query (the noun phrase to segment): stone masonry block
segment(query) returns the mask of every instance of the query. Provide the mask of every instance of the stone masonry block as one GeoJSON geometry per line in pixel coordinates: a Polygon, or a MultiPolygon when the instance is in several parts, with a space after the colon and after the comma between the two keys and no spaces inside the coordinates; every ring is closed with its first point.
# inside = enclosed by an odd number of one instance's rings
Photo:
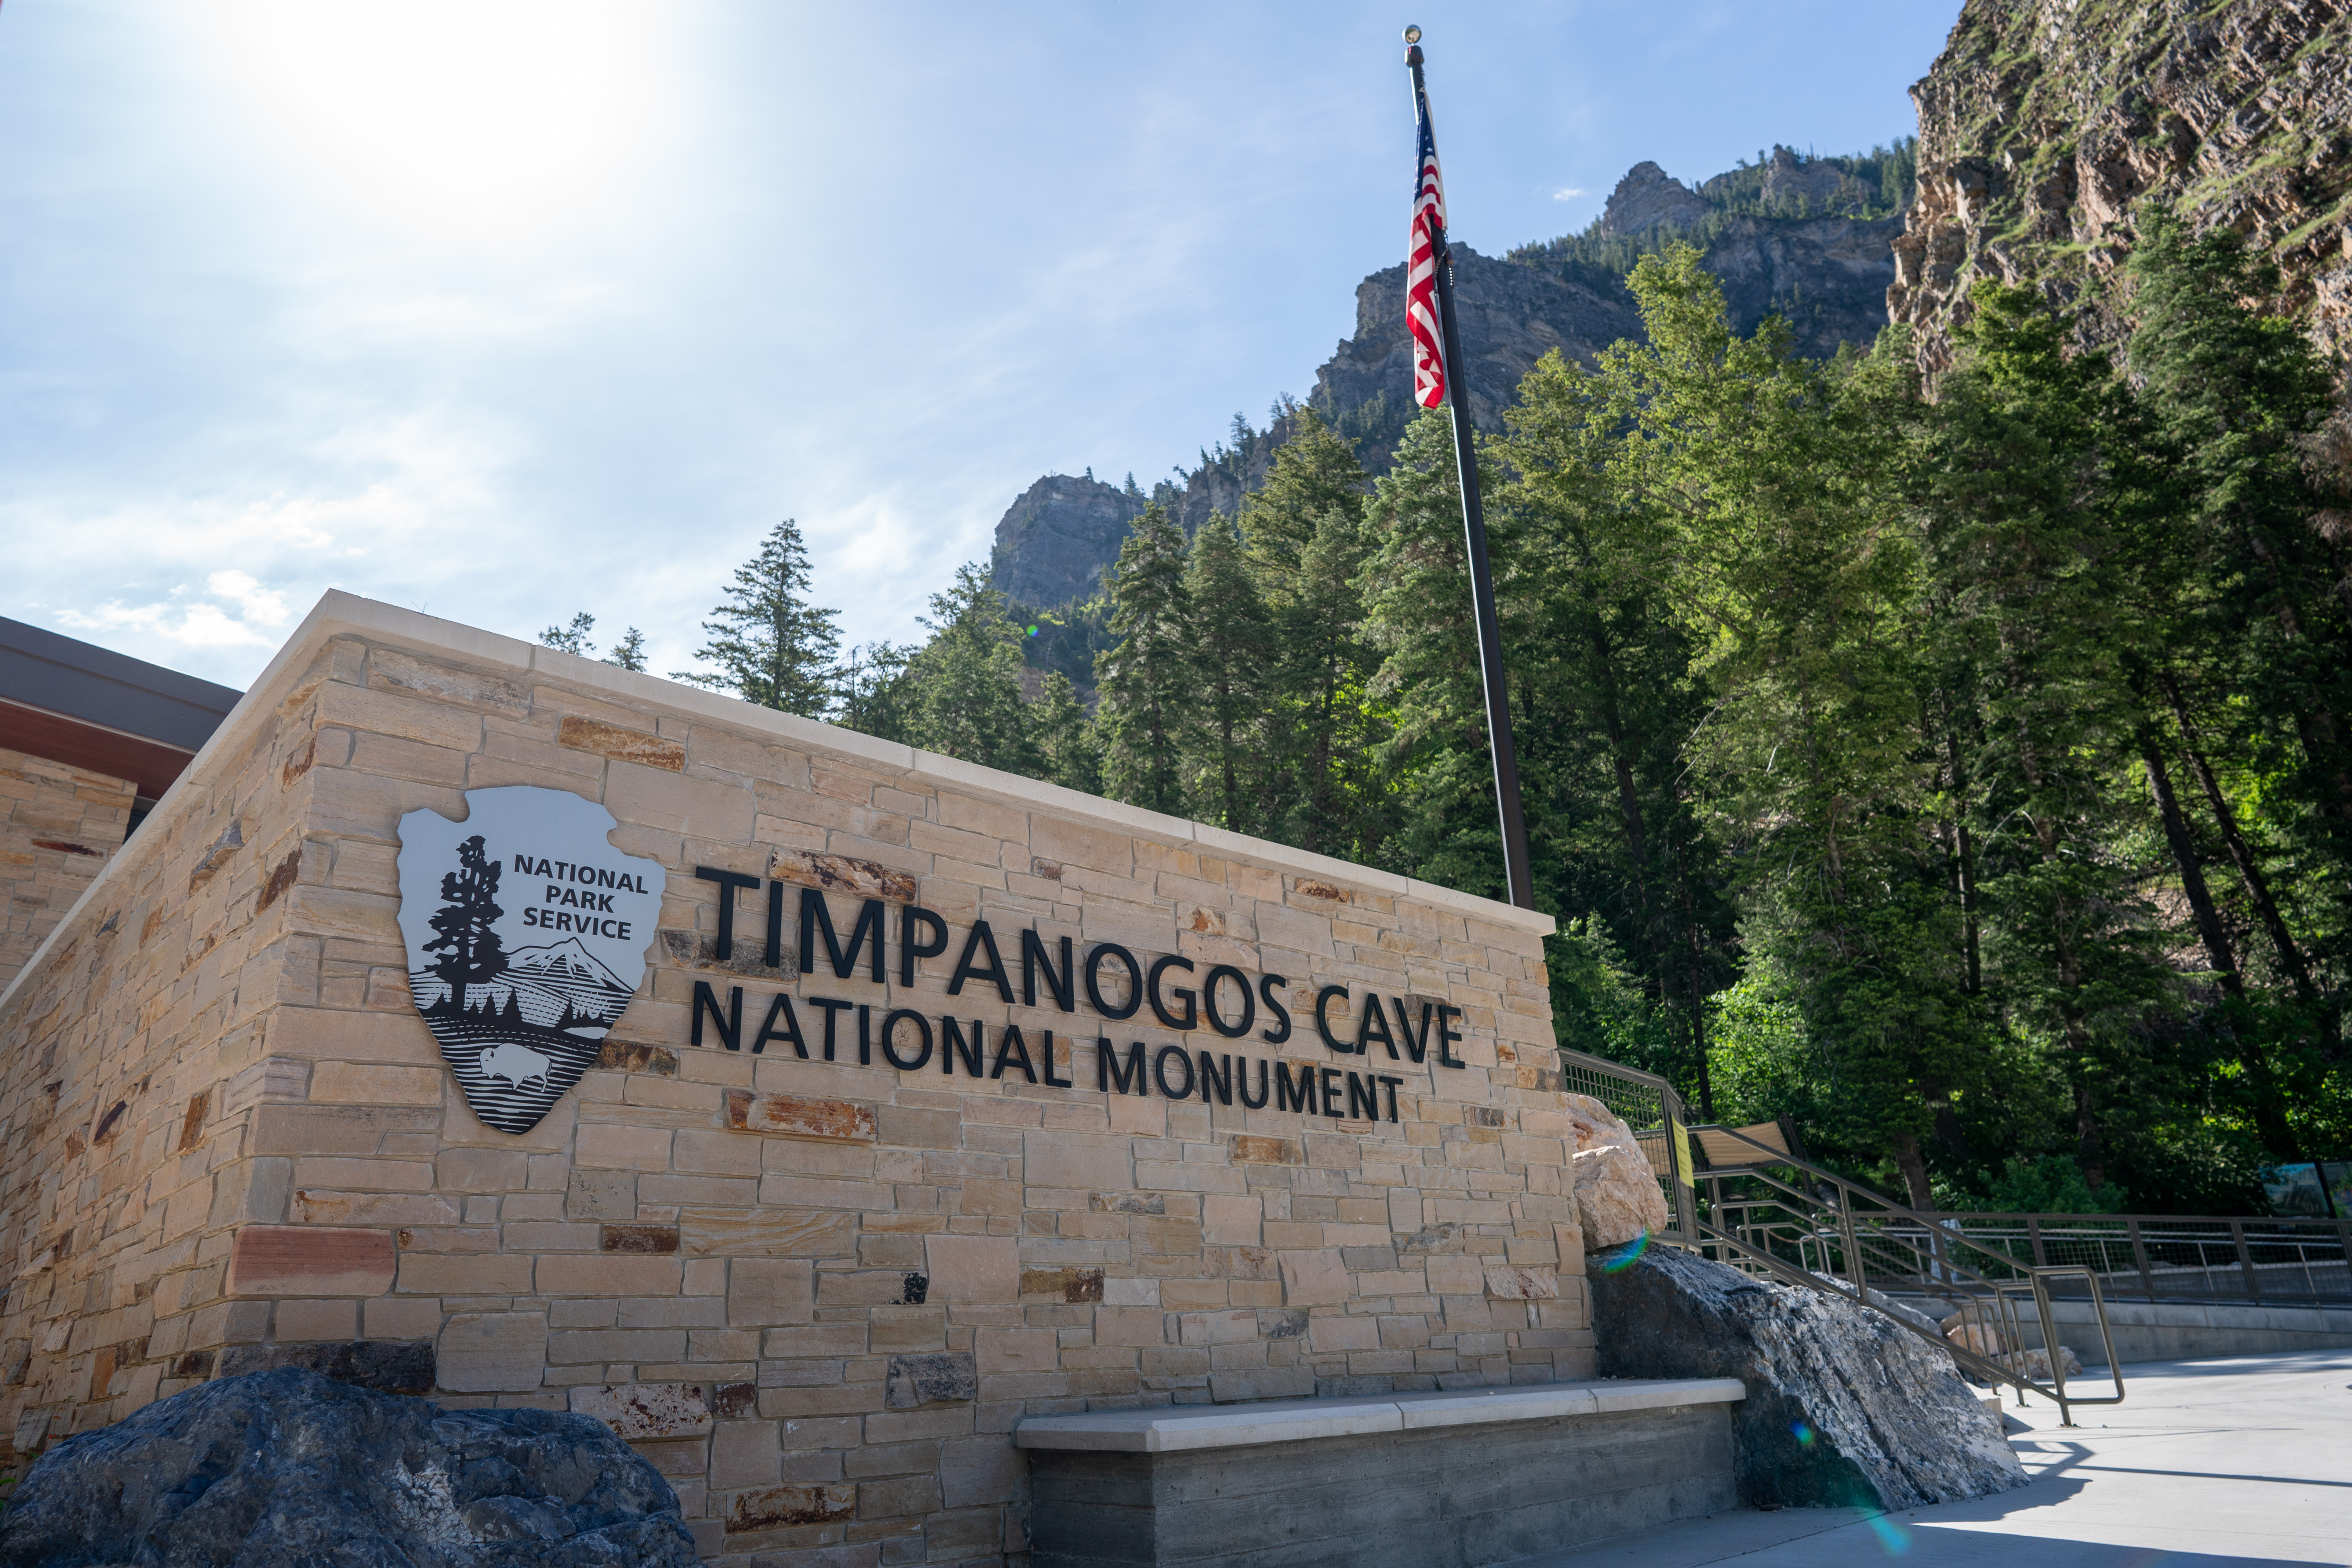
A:
{"type": "Polygon", "coordinates": [[[325,1061],[317,1064],[311,1081],[310,1097],[314,1102],[387,1105],[439,1105],[443,1100],[444,1068],[325,1061]]]}
{"type": "Polygon", "coordinates": [[[781,1478],[781,1457],[775,1421],[731,1420],[720,1423],[713,1431],[709,1483],[712,1488],[722,1489],[775,1484],[781,1478]]]}
{"type": "Polygon", "coordinates": [[[1307,1339],[1310,1347],[1317,1354],[1379,1350],[1379,1327],[1377,1319],[1331,1314],[1310,1318],[1307,1339]]]}
{"type": "Polygon", "coordinates": [[[891,1410],[911,1410],[929,1404],[969,1402],[977,1395],[977,1372],[973,1355],[959,1352],[891,1356],[888,1364],[885,1405],[891,1410]]]}
{"type": "Polygon", "coordinates": [[[1259,1197],[1211,1194],[1202,1197],[1202,1240],[1211,1245],[1257,1246],[1260,1242],[1264,1204],[1259,1197]]]}
{"type": "Polygon", "coordinates": [[[443,1329],[437,1345],[438,1385],[446,1390],[463,1393],[522,1392],[540,1388],[546,1366],[548,1327],[544,1313],[499,1312],[461,1314],[451,1318],[443,1329]]]}
{"type": "Polygon", "coordinates": [[[1019,1299],[1021,1277],[1017,1241],[1013,1237],[935,1235],[925,1237],[929,1285],[929,1300],[952,1304],[1013,1302],[1019,1299]]]}
{"type": "Polygon", "coordinates": [[[991,1435],[950,1440],[942,1445],[939,1470],[945,1506],[953,1509],[1011,1501],[1019,1497],[1028,1469],[1022,1451],[1013,1446],[1009,1435],[991,1435]]]}
{"type": "Polygon", "coordinates": [[[686,747],[678,742],[580,715],[567,713],[560,721],[557,736],[558,745],[675,773],[683,773],[686,763],[686,747]]]}
{"type": "MultiPolygon", "coordinates": [[[[730,1535],[833,1524],[856,1517],[857,1487],[850,1484],[786,1485],[738,1492],[729,1502],[725,1515],[726,1531],[730,1535]]],[[[860,1553],[859,1563],[878,1561],[860,1553]]]]}
{"type": "Polygon", "coordinates": [[[703,1384],[676,1383],[583,1385],[570,1390],[570,1410],[604,1421],[626,1441],[704,1436],[712,1430],[712,1414],[703,1384]]]}
{"type": "Polygon", "coordinates": [[[600,1252],[596,1254],[550,1254],[537,1260],[536,1289],[539,1295],[649,1296],[675,1295],[680,1288],[683,1266],[677,1258],[652,1255],[600,1252]]]}
{"type": "Polygon", "coordinates": [[[1443,1296],[1483,1294],[1486,1289],[1486,1274],[1483,1261],[1476,1258],[1462,1256],[1430,1256],[1424,1266],[1429,1292],[1443,1296]]]}
{"type": "Polygon", "coordinates": [[[1487,1294],[1499,1299],[1523,1300],[1549,1300],[1558,1299],[1559,1292],[1556,1271],[1547,1268],[1489,1267],[1485,1271],[1487,1294]]]}
{"type": "Polygon", "coordinates": [[[1023,1330],[980,1330],[975,1339],[979,1372],[988,1375],[1025,1373],[1049,1373],[1057,1369],[1059,1357],[1058,1336],[1050,1329],[1023,1330]]]}
{"type": "Polygon", "coordinates": [[[307,1226],[247,1226],[235,1234],[225,1289],[233,1296],[378,1296],[391,1289],[396,1265],[390,1232],[307,1226]]]}
{"type": "Polygon", "coordinates": [[[1255,1341],[1258,1336],[1257,1312],[1254,1310],[1184,1312],[1178,1317],[1180,1342],[1190,1345],[1216,1345],[1255,1341]]]}
{"type": "Polygon", "coordinates": [[[802,1138],[865,1142],[875,1142],[877,1124],[874,1108],[839,1100],[806,1099],[777,1094],[759,1094],[744,1089],[730,1089],[725,1101],[729,1127],[740,1131],[802,1138]]]}
{"type": "Polygon", "coordinates": [[[1217,1403],[1311,1397],[1316,1392],[1314,1373],[1307,1367],[1286,1368],[1256,1368],[1217,1371],[1210,1373],[1211,1397],[1217,1403]]]}
{"type": "Polygon", "coordinates": [[[1284,1250],[1277,1254],[1286,1306],[1339,1305],[1349,1300],[1349,1278],[1343,1260],[1336,1247],[1309,1250],[1284,1250]]]}
{"type": "Polygon", "coordinates": [[[1159,1308],[1099,1306],[1095,1309],[1095,1343],[1099,1346],[1158,1347],[1165,1342],[1164,1314],[1159,1308]]]}
{"type": "Polygon", "coordinates": [[[807,1259],[738,1258],[730,1264],[728,1319],[730,1327],[750,1328],[803,1324],[813,1321],[814,1302],[811,1264],[807,1259]]]}
{"type": "Polygon", "coordinates": [[[1024,1181],[1028,1187],[1087,1189],[1126,1189],[1133,1181],[1130,1140],[1034,1131],[1024,1138],[1024,1181]]]}

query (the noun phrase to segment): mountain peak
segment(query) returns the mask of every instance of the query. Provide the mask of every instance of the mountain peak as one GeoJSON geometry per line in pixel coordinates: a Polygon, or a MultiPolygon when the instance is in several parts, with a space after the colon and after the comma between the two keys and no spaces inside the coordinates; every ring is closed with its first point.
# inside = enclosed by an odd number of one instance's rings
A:
{"type": "Polygon", "coordinates": [[[1049,474],[1039,479],[1013,502],[997,526],[992,563],[994,585],[1021,604],[1050,607],[1089,596],[1099,588],[1106,565],[1114,560],[1134,518],[1142,511],[1147,499],[1092,478],[1049,474]]]}
{"type": "Polygon", "coordinates": [[[618,976],[584,947],[578,936],[569,936],[559,942],[519,950],[509,955],[510,969],[541,974],[562,972],[596,984],[627,991],[618,976]]]}
{"type": "Polygon", "coordinates": [[[1599,223],[1599,232],[1609,235],[1642,236],[1665,226],[1682,226],[1702,218],[1712,209],[1697,193],[1670,175],[1655,162],[1644,161],[1633,166],[1612,191],[1599,223]]]}

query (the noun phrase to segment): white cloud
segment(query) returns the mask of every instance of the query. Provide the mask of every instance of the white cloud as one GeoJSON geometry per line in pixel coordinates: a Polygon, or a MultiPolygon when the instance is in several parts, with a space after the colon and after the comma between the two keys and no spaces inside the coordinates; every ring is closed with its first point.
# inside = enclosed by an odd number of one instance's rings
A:
{"type": "MultiPolygon", "coordinates": [[[[111,633],[136,632],[193,648],[216,649],[247,647],[273,647],[280,639],[215,604],[199,603],[178,607],[163,602],[133,606],[110,601],[91,615],[69,609],[58,612],[58,620],[78,629],[111,633]]],[[[282,603],[278,606],[277,620],[262,623],[265,629],[283,623],[282,603]]],[[[242,573],[214,574],[215,578],[243,578],[242,573]]],[[[278,601],[277,594],[256,595],[261,600],[278,601]]]]}
{"type": "Polygon", "coordinates": [[[1559,201],[1573,200],[1588,194],[1584,189],[1571,186],[1559,188],[1553,193],[1552,200],[1559,201]]]}
{"type": "Polygon", "coordinates": [[[207,592],[215,597],[236,601],[246,623],[274,627],[285,626],[289,617],[283,593],[264,590],[255,579],[244,572],[234,570],[212,573],[206,580],[207,592]]]}
{"type": "MultiPolygon", "coordinates": [[[[437,412],[357,419],[302,442],[280,428],[260,427],[249,438],[273,440],[308,471],[188,496],[149,488],[126,497],[77,491],[0,501],[0,531],[50,542],[0,610],[143,658],[235,683],[248,679],[323,589],[337,585],[405,604],[477,574],[496,585],[515,577],[520,561],[546,549],[542,518],[514,521],[506,473],[514,448],[499,419],[437,412]]],[[[478,617],[491,612],[476,602],[466,608],[478,617]]]]}

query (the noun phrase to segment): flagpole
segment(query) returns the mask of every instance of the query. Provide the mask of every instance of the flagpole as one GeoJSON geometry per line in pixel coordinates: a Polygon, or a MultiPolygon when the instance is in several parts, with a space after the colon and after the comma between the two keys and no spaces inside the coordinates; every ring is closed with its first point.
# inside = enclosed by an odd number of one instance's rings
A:
{"type": "MultiPolygon", "coordinates": [[[[1517,907],[1534,910],[1532,879],[1510,718],[1507,674],[1503,661],[1474,440],[1474,430],[1456,310],[1449,237],[1442,228],[1435,236],[1435,290],[1439,304],[1445,360],[1444,368],[1454,441],[1496,793],[1510,901],[1517,907]]],[[[1422,121],[1429,122],[1419,27],[1408,26],[1405,36],[1415,112],[1422,121]]]]}

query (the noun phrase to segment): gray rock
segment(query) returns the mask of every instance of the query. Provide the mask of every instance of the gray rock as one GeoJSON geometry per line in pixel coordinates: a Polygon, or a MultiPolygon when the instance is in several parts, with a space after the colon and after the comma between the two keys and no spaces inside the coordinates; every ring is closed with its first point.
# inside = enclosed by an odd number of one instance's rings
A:
{"type": "Polygon", "coordinates": [[[1735,1377],[1750,1391],[1734,1414],[1736,1467],[1742,1497],[1752,1504],[1901,1508],[1990,1495],[2023,1485],[2028,1479],[1979,1396],[1959,1378],[1948,1356],[1882,1314],[1824,1292],[1765,1284],[1727,1267],[1675,1249],[1654,1246],[1621,1267],[1601,1258],[1590,1272],[1600,1373],[1612,1377],[1735,1377]]]}
{"type": "Polygon", "coordinates": [[[937,1402],[973,1401],[977,1394],[976,1363],[969,1352],[933,1352],[892,1356],[887,1364],[885,1405],[888,1409],[911,1409],[937,1402]]]}
{"type": "Polygon", "coordinates": [[[1101,589],[1104,573],[1116,558],[1145,501],[1091,478],[1047,474],[1015,499],[997,526],[992,560],[993,585],[1024,605],[1051,607],[1090,596],[1101,589]]]}
{"type": "Polygon", "coordinates": [[[1612,192],[1597,227],[1603,234],[1644,235],[1663,226],[1688,226],[1702,221],[1714,210],[1708,202],[1651,160],[1635,164],[1612,192]]]}
{"type": "Polygon", "coordinates": [[[208,1383],[58,1446],[36,1464],[11,1497],[0,1568],[289,1568],[296,1563],[371,1568],[694,1568],[698,1561],[672,1489],[654,1468],[601,1423],[583,1416],[526,1409],[453,1409],[337,1383],[305,1369],[284,1368],[208,1383]]]}
{"type": "Polygon", "coordinates": [[[330,1380],[384,1394],[423,1395],[432,1391],[436,1380],[436,1352],[433,1342],[357,1341],[339,1342],[230,1346],[220,1353],[216,1375],[224,1379],[281,1367],[297,1367],[320,1373],[330,1380]]]}
{"type": "MultiPolygon", "coordinates": [[[[1865,1289],[1865,1298],[1871,1305],[1930,1334],[1940,1337],[1944,1331],[1942,1321],[1914,1306],[1874,1289],[1865,1289]]],[[[1844,1289],[1844,1282],[1813,1270],[1813,1277],[1823,1279],[1832,1290],[1844,1289]]]]}

